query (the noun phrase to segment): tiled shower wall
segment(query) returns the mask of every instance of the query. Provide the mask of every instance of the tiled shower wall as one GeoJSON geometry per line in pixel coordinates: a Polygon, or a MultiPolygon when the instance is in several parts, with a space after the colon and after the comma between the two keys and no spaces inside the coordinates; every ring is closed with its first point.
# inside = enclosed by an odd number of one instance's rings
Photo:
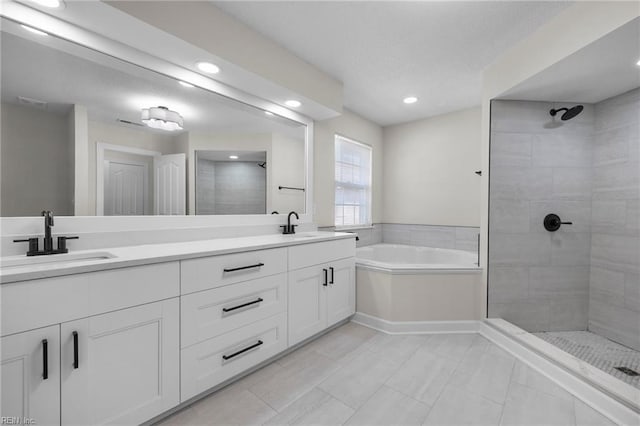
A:
{"type": "Polygon", "coordinates": [[[559,127],[552,127],[549,110],[560,105],[545,102],[493,101],[492,109],[490,169],[489,288],[489,317],[503,318],[529,331],[586,330],[588,321],[591,215],[591,173],[594,114],[593,106],[587,105],[581,114],[559,127]],[[547,232],[543,226],[543,218],[550,213],[558,214],[563,221],[572,221],[574,225],[564,225],[556,232],[547,232]]]}
{"type": "Polygon", "coordinates": [[[584,112],[559,128],[544,127],[552,104],[536,102],[497,101],[492,104],[489,265],[489,316],[503,318],[530,331],[590,330],[640,351],[640,153],[640,88],[593,105],[586,105],[584,112]],[[551,212],[559,214],[563,220],[573,221],[573,225],[563,227],[555,233],[546,232],[542,226],[543,216],[551,212]]]}
{"type": "Polygon", "coordinates": [[[266,214],[266,174],[265,169],[258,167],[255,162],[239,162],[213,161],[199,158],[196,170],[196,204],[197,214],[266,214]]]}
{"type": "Polygon", "coordinates": [[[589,329],[640,351],[640,151],[640,88],[602,102],[595,105],[595,141],[593,159],[592,235],[589,313],[589,329]]]}

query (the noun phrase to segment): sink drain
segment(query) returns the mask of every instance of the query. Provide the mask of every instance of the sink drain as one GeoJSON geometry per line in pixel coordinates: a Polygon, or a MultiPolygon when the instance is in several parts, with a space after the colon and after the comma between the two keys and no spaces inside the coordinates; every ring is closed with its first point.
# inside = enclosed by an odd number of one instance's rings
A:
{"type": "Polygon", "coordinates": [[[617,370],[627,375],[632,376],[639,376],[640,374],[634,370],[627,367],[613,367],[617,370]]]}

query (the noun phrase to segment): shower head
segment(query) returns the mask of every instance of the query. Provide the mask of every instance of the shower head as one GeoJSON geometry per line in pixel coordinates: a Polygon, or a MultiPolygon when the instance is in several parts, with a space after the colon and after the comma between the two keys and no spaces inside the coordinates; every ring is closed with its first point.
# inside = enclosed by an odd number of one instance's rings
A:
{"type": "Polygon", "coordinates": [[[582,112],[584,108],[583,105],[577,105],[571,108],[566,108],[550,109],[550,116],[555,117],[557,113],[561,111],[566,111],[561,115],[561,120],[566,121],[571,119],[575,117],[582,112]]]}

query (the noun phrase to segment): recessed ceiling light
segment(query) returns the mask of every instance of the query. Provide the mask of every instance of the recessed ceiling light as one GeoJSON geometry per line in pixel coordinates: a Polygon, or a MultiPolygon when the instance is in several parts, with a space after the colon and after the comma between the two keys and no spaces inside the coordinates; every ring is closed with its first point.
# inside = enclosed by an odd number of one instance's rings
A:
{"type": "Polygon", "coordinates": [[[285,104],[290,107],[296,108],[301,106],[301,102],[296,100],[288,100],[284,102],[286,103],[285,104]]]}
{"type": "Polygon", "coordinates": [[[236,155],[230,155],[229,158],[234,160],[239,158],[238,157],[237,155],[236,155]]]}
{"type": "Polygon", "coordinates": [[[264,111],[265,114],[269,116],[273,116],[274,114],[272,112],[268,111],[264,111]]]}
{"type": "Polygon", "coordinates": [[[198,69],[206,73],[212,74],[216,74],[219,73],[220,69],[218,66],[209,62],[198,62],[197,65],[198,69]]]}
{"type": "Polygon", "coordinates": [[[405,98],[404,97],[403,102],[406,104],[412,104],[417,102],[418,100],[418,98],[414,96],[410,96],[405,98]]]}
{"type": "Polygon", "coordinates": [[[63,6],[63,2],[60,0],[31,0],[32,2],[37,4],[38,5],[50,8],[58,8],[62,6],[63,6]]]}
{"type": "Polygon", "coordinates": [[[23,24],[20,25],[24,28],[24,29],[33,33],[36,34],[43,36],[47,36],[49,35],[45,32],[28,26],[23,24]]]}
{"type": "Polygon", "coordinates": [[[179,81],[179,84],[183,86],[184,87],[190,88],[194,88],[195,86],[189,83],[183,81],[179,81]]]}

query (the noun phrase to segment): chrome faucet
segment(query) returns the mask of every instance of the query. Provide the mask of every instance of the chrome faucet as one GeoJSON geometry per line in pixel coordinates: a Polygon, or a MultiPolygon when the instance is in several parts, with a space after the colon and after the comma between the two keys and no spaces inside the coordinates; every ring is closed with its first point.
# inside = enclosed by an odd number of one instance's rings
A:
{"type": "Polygon", "coordinates": [[[64,253],[68,253],[68,250],[66,246],[66,241],[70,239],[78,239],[78,236],[66,237],[68,236],[57,236],[57,249],[53,249],[53,239],[51,235],[51,229],[54,225],[54,216],[52,212],[43,210],[41,214],[44,218],[44,238],[43,243],[44,245],[43,250],[39,250],[39,238],[35,237],[13,240],[13,242],[29,242],[29,247],[26,256],[48,255],[64,253]]]}
{"type": "Polygon", "coordinates": [[[287,223],[287,225],[282,225],[279,227],[283,228],[283,234],[295,234],[295,229],[296,225],[291,224],[291,215],[295,215],[296,219],[300,219],[298,215],[295,211],[291,211],[288,216],[287,223]]]}

